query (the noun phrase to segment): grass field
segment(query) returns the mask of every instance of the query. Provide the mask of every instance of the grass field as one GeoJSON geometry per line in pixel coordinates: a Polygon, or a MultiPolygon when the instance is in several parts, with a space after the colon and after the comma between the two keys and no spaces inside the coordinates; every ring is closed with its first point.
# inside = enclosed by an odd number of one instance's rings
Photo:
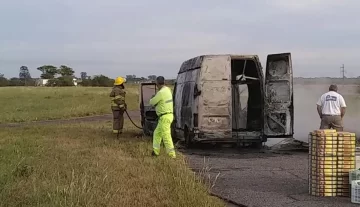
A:
{"type": "MultiPolygon", "coordinates": [[[[69,87],[59,88],[37,87],[0,87],[0,104],[1,108],[0,113],[0,123],[13,122],[19,122],[40,120],[57,119],[102,114],[111,113],[109,94],[112,88],[99,87],[69,87]]],[[[138,98],[138,85],[132,85],[130,84],[126,86],[127,95],[126,99],[129,110],[139,110],[138,98]]]]}
{"type": "MultiPolygon", "coordinates": [[[[61,119],[73,117],[78,117],[111,113],[110,103],[110,99],[109,95],[111,91],[111,87],[64,87],[60,88],[38,87],[0,87],[0,104],[1,108],[0,113],[0,123],[19,122],[24,122],[42,120],[46,120],[61,119]]],[[[126,99],[128,110],[139,110],[139,84],[126,84],[126,99]]]]}
{"type": "Polygon", "coordinates": [[[151,141],[140,137],[140,132],[134,129],[130,123],[126,123],[124,134],[119,141],[111,134],[111,121],[87,124],[83,123],[68,125],[49,125],[38,127],[34,126],[23,128],[0,129],[0,206],[150,206],[225,206],[221,201],[208,195],[207,188],[187,167],[184,157],[179,154],[176,160],[168,158],[163,151],[160,157],[156,158],[149,156],[151,151],[151,141]]]}

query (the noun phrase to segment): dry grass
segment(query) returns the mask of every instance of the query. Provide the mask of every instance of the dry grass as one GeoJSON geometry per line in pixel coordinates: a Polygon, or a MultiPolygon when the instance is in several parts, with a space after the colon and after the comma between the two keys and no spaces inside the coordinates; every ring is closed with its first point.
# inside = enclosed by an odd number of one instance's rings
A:
{"type": "MultiPolygon", "coordinates": [[[[1,107],[0,114],[0,123],[13,122],[19,122],[41,120],[59,119],[64,118],[85,116],[101,114],[111,113],[109,94],[112,88],[99,87],[71,87],[59,88],[37,87],[7,87],[3,88],[0,88],[0,103],[1,107]]],[[[138,98],[138,85],[127,85],[127,94],[128,110],[139,110],[138,98]]]]}
{"type": "Polygon", "coordinates": [[[126,123],[126,130],[119,142],[110,132],[111,122],[100,122],[89,124],[80,123],[75,125],[48,126],[5,129],[0,130],[0,206],[225,206],[222,202],[207,194],[207,189],[194,175],[188,168],[183,158],[179,153],[177,160],[172,160],[163,154],[157,158],[150,157],[151,147],[150,140],[142,138],[140,132],[131,127],[131,123],[126,123]]]}

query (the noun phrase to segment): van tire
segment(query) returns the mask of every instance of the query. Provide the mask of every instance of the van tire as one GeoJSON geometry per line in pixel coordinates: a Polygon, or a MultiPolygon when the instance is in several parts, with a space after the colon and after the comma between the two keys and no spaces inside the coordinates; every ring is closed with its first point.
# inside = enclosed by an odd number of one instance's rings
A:
{"type": "Polygon", "coordinates": [[[184,131],[185,145],[186,148],[192,148],[194,143],[193,142],[193,137],[194,137],[188,128],[189,127],[185,127],[184,131]]]}
{"type": "Polygon", "coordinates": [[[176,123],[172,122],[171,127],[171,134],[173,142],[174,143],[175,143],[179,140],[178,139],[176,135],[175,124],[176,123]]]}
{"type": "Polygon", "coordinates": [[[255,142],[251,143],[251,148],[256,149],[262,149],[263,147],[263,143],[261,142],[255,142]]]}

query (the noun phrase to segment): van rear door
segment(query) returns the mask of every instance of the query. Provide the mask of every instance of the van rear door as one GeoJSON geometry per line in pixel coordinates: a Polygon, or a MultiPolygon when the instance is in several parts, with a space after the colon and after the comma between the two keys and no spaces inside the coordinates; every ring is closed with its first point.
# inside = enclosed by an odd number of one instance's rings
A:
{"type": "Polygon", "coordinates": [[[155,129],[156,127],[157,121],[157,117],[156,113],[155,108],[150,105],[149,102],[152,97],[156,94],[157,90],[156,84],[154,83],[141,83],[140,86],[139,101],[140,105],[141,123],[143,130],[146,135],[151,135],[155,129]]]}
{"type": "Polygon", "coordinates": [[[224,56],[206,56],[203,61],[200,73],[199,89],[201,92],[198,101],[198,124],[200,132],[206,134],[207,138],[231,138],[232,134],[232,119],[231,82],[231,60],[230,56],[222,55],[224,56]]]}
{"type": "Polygon", "coordinates": [[[280,54],[269,54],[267,57],[265,81],[264,115],[264,133],[265,137],[272,138],[286,138],[293,137],[294,131],[294,116],[293,93],[293,73],[292,68],[291,53],[284,53],[280,54]]]}

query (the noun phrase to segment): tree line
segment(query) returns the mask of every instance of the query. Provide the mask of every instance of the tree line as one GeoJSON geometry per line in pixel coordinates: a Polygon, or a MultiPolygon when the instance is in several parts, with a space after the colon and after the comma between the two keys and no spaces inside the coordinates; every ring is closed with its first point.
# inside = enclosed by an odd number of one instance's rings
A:
{"type": "MultiPolygon", "coordinates": [[[[19,76],[8,79],[2,74],[0,72],[0,87],[11,86],[38,86],[43,85],[42,80],[47,80],[45,86],[53,87],[70,86],[74,86],[75,81],[79,85],[83,86],[104,87],[109,87],[113,86],[114,79],[108,77],[102,74],[93,76],[92,77],[87,75],[87,72],[80,72],[80,78],[78,78],[74,75],[75,73],[74,69],[65,65],[58,67],[51,65],[44,65],[37,68],[41,73],[40,78],[32,78],[29,70],[27,66],[21,66],[19,72],[19,76]]],[[[147,78],[143,77],[136,77],[136,75],[125,75],[127,82],[135,82],[154,81],[157,76],[155,75],[149,75],[147,78]]]]}

